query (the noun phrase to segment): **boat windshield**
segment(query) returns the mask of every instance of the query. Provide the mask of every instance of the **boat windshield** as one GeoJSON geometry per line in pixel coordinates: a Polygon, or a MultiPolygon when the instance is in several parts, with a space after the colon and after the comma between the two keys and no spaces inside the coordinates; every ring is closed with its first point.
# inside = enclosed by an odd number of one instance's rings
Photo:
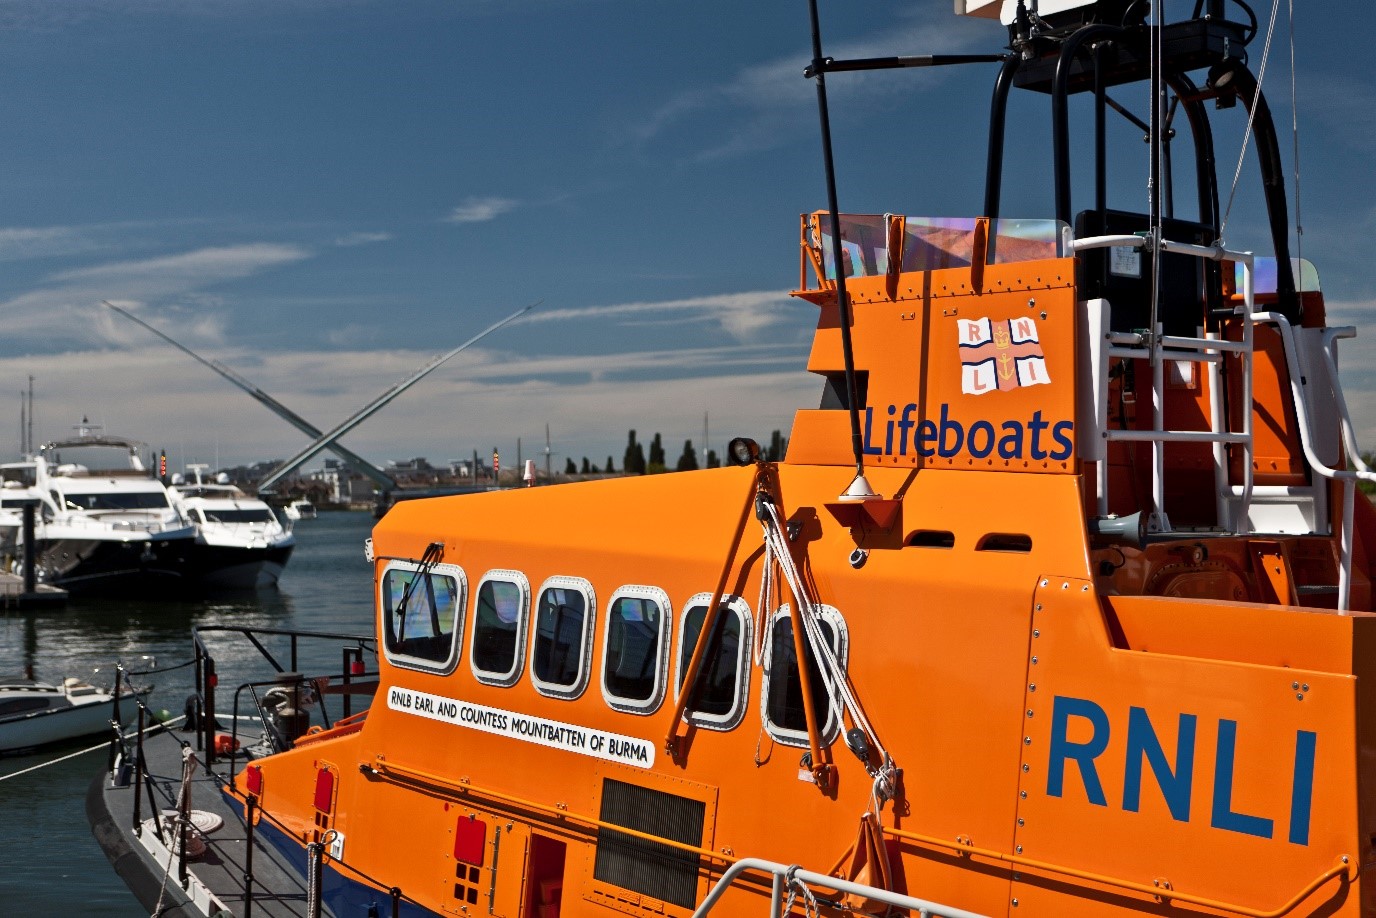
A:
{"type": "Polygon", "coordinates": [[[112,492],[108,493],[68,493],[64,495],[66,509],[88,511],[107,511],[165,509],[169,507],[166,495],[160,492],[112,492]]]}
{"type": "Polygon", "coordinates": [[[273,521],[273,517],[269,509],[265,508],[231,509],[215,509],[201,508],[207,522],[224,523],[265,523],[273,521]]]}
{"type": "MultiPolygon", "coordinates": [[[[970,266],[976,242],[977,218],[902,217],[901,268],[903,272],[970,266]]],[[[997,264],[1062,257],[1063,223],[1053,219],[996,219],[990,226],[992,264],[997,264]]],[[[883,275],[889,271],[891,256],[888,233],[889,215],[867,215],[841,214],[840,218],[843,264],[847,277],[883,275]]],[[[816,233],[810,242],[821,249],[827,280],[834,280],[831,220],[828,214],[815,214],[816,233]]]]}
{"type": "MultiPolygon", "coordinates": [[[[1272,256],[1257,256],[1254,261],[1254,291],[1256,295],[1275,294],[1278,288],[1277,273],[1277,259],[1272,256]]],[[[1291,259],[1297,287],[1304,292],[1313,292],[1321,290],[1317,268],[1307,259],[1291,259]]],[[[1240,264],[1234,266],[1234,284],[1236,290],[1241,291],[1243,286],[1244,267],[1240,264]]]]}

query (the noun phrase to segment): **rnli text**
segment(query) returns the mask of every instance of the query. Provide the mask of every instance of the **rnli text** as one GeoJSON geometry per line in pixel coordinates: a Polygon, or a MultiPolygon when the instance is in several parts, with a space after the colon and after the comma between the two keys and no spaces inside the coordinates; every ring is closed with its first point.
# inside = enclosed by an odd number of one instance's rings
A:
{"type": "MultiPolygon", "coordinates": [[[[1054,797],[1064,796],[1068,763],[1074,763],[1089,803],[1107,808],[1109,803],[1096,761],[1118,736],[1125,747],[1121,810],[1139,812],[1145,763],[1173,819],[1182,823],[1191,821],[1191,804],[1196,781],[1209,778],[1208,768],[1196,768],[1195,751],[1200,718],[1196,714],[1180,713],[1175,724],[1176,743],[1175,762],[1170,761],[1153,722],[1144,707],[1129,707],[1125,733],[1115,735],[1106,709],[1091,700],[1057,695],[1053,704],[1046,793],[1054,797]]],[[[1242,812],[1233,799],[1238,721],[1222,718],[1204,728],[1217,731],[1209,808],[1210,825],[1214,828],[1269,839],[1275,836],[1275,818],[1242,812]]],[[[1315,770],[1316,732],[1296,730],[1293,750],[1287,840],[1296,845],[1308,845],[1315,770]]]]}

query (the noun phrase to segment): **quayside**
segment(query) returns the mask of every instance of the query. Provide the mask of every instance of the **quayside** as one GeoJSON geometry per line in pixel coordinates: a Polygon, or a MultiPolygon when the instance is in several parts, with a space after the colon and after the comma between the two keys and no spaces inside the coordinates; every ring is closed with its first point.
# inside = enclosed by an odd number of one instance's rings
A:
{"type": "Polygon", "coordinates": [[[1246,55],[1267,31],[1242,3],[1205,0],[1176,20],[1142,2],[1006,4],[962,0],[956,11],[987,17],[992,54],[837,60],[826,56],[815,7],[809,76],[817,87],[827,183],[826,206],[799,219],[799,308],[817,310],[808,370],[819,377],[820,403],[796,414],[786,459],[765,463],[750,440],[732,442],[732,468],[400,502],[376,526],[367,553],[375,572],[376,634],[339,638],[338,670],[300,674],[296,649],[302,635],[199,632],[194,731],[136,735],[87,801],[98,837],[145,905],[173,902],[187,914],[638,916],[826,914],[1327,916],[1376,914],[1376,620],[1372,617],[1376,514],[1356,484],[1376,477],[1363,463],[1337,375],[1337,350],[1356,330],[1328,325],[1316,268],[1295,259],[1276,129],[1246,55]],[[839,210],[825,87],[853,71],[957,65],[993,86],[986,175],[970,183],[971,218],[924,217],[917,190],[873,216],[839,210]],[[1003,215],[1004,111],[1014,88],[1041,96],[1052,112],[1045,143],[1053,161],[1043,219],[1003,215]],[[1220,192],[1211,120],[1250,121],[1262,173],[1241,186],[1266,205],[1270,251],[1237,252],[1220,243],[1220,192]],[[1156,112],[1138,113],[1154,152],[1146,208],[1109,201],[1103,126],[1121,106],[1109,93],[1132,85],[1156,112]],[[248,644],[262,652],[275,676],[234,672],[248,644]],[[1092,202],[1073,199],[1071,158],[1095,178],[1092,202]],[[1089,136],[1071,135],[1071,97],[1091,111],[1089,136]],[[1173,201],[1171,169],[1190,170],[1191,201],[1173,201]],[[216,809],[223,827],[197,831],[190,810],[216,809]],[[366,714],[342,706],[372,692],[366,714]],[[153,807],[185,811],[152,823],[153,807]]]}

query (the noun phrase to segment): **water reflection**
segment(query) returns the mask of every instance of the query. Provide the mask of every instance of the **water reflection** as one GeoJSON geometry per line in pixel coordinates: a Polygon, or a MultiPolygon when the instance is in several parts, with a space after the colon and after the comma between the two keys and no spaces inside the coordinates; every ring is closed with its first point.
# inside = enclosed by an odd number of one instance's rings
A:
{"type": "MultiPolygon", "coordinates": [[[[361,549],[374,520],[367,513],[334,513],[297,525],[298,546],[276,589],[187,600],[74,600],[64,609],[30,612],[0,609],[0,674],[19,674],[30,664],[36,677],[54,683],[71,676],[109,685],[113,662],[122,661],[128,670],[147,669],[148,657],[156,658],[158,671],[143,679],[156,685],[149,706],[179,715],[193,687],[193,668],[171,669],[193,657],[192,627],[235,626],[363,634],[372,633],[372,574],[361,549]]],[[[0,783],[0,822],[8,830],[0,835],[0,864],[26,864],[23,870],[0,870],[0,898],[7,914],[144,915],[91,838],[81,805],[88,785],[104,764],[104,754],[97,752],[0,783]]],[[[249,643],[238,637],[210,633],[207,638],[224,677],[221,692],[227,704],[242,680],[265,677],[273,671],[249,643]]],[[[298,663],[306,672],[338,672],[341,664],[337,643],[318,648],[302,643],[298,663]]],[[[0,759],[0,777],[88,745],[80,740],[65,749],[0,759]]],[[[332,715],[340,700],[330,698],[332,715]]],[[[285,665],[288,657],[284,650],[278,659],[285,665]]]]}

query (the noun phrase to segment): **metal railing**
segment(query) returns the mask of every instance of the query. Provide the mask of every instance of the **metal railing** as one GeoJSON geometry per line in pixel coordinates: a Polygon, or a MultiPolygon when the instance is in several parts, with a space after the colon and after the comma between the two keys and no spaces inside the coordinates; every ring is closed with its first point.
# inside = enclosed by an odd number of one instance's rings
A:
{"type": "Polygon", "coordinates": [[[343,689],[343,705],[345,718],[352,713],[350,687],[356,677],[377,676],[373,673],[356,671],[355,663],[362,664],[365,652],[376,652],[376,639],[370,635],[234,626],[205,626],[193,628],[196,673],[193,700],[197,716],[197,750],[203,751],[207,770],[215,759],[215,702],[218,677],[215,660],[203,638],[207,634],[237,634],[251,643],[276,673],[296,673],[298,669],[300,640],[346,642],[341,649],[342,670],[340,678],[343,689]],[[288,661],[285,667],[260,638],[287,638],[288,661]]]}
{"type": "MultiPolygon", "coordinates": [[[[1288,318],[1276,312],[1256,312],[1252,254],[1163,240],[1159,251],[1220,261],[1227,259],[1242,265],[1242,341],[1163,335],[1160,325],[1145,333],[1109,332],[1091,318],[1091,363],[1094,379],[1096,433],[1105,441],[1149,442],[1152,447],[1151,531],[1164,532],[1171,530],[1165,510],[1164,443],[1212,443],[1213,449],[1218,527],[1231,532],[1250,532],[1249,507],[1256,496],[1291,501],[1312,500],[1316,508],[1324,505],[1325,494],[1313,486],[1255,486],[1252,456],[1254,327],[1258,324],[1274,325],[1281,340],[1302,453],[1310,470],[1320,477],[1340,483],[1342,503],[1338,550],[1337,610],[1342,613],[1350,612],[1356,482],[1376,482],[1376,473],[1363,461],[1338,375],[1336,342],[1357,335],[1351,326],[1322,329],[1319,351],[1324,376],[1333,397],[1341,439],[1339,464],[1356,468],[1336,467],[1319,457],[1313,421],[1316,414],[1312,395],[1315,377],[1288,318]],[[1148,359],[1152,366],[1151,396],[1154,425],[1149,430],[1111,430],[1107,424],[1109,359],[1148,359]],[[1208,368],[1210,429],[1206,431],[1164,430],[1165,361],[1189,362],[1208,368]],[[1225,429],[1221,365],[1229,353],[1241,358],[1241,430],[1225,429]],[[1226,448],[1229,443],[1242,447],[1242,485],[1232,485],[1226,448]]],[[[1152,240],[1137,236],[1096,236],[1073,241],[1075,252],[1110,247],[1146,248],[1152,240]]],[[[1109,514],[1107,452],[1097,457],[1097,506],[1100,517],[1109,514]]],[[[1315,518],[1317,529],[1326,528],[1315,518]]]]}
{"type": "Polygon", "coordinates": [[[986,918],[977,913],[876,887],[866,885],[776,862],[755,858],[745,858],[737,861],[725,871],[693,914],[693,918],[703,918],[710,913],[725,893],[746,870],[772,875],[769,918],[782,918],[790,891],[803,893],[805,899],[812,899],[810,888],[819,888],[846,895],[852,895],[882,903],[892,908],[907,909],[921,918],[986,918]]]}
{"type": "Polygon", "coordinates": [[[1302,451],[1311,469],[1323,478],[1340,482],[1342,487],[1342,523],[1339,537],[1338,612],[1350,612],[1351,582],[1356,483],[1362,480],[1376,482],[1376,473],[1366,465],[1357,446],[1350,416],[1339,380],[1336,359],[1336,340],[1355,337],[1355,327],[1324,328],[1321,351],[1325,374],[1334,396],[1342,438],[1348,459],[1356,469],[1335,468],[1322,461],[1317,454],[1312,426],[1313,408],[1310,402],[1310,369],[1303,364],[1303,352],[1296,344],[1293,328],[1286,317],[1277,313],[1261,313],[1254,316],[1256,320],[1275,324],[1283,343],[1292,396],[1296,411],[1302,451]]]}
{"type": "MultiPolygon", "coordinates": [[[[195,879],[188,863],[195,858],[189,852],[188,835],[191,831],[189,795],[183,799],[178,819],[177,839],[170,837],[159,816],[161,809],[155,796],[154,777],[148,768],[144,752],[145,738],[154,732],[165,731],[184,752],[192,750],[191,743],[172,734],[172,725],[181,718],[162,720],[140,700],[135,700],[138,710],[138,727],[132,738],[117,732],[112,740],[112,758],[125,767],[111,768],[111,786],[117,786],[125,780],[132,781],[134,794],[131,829],[135,837],[143,839],[145,798],[153,817],[149,821],[157,841],[174,860],[168,863],[169,873],[175,871],[178,884],[184,892],[190,892],[195,879]]],[[[416,903],[395,886],[389,886],[338,857],[327,855],[327,846],[317,843],[307,846],[309,873],[301,879],[308,885],[308,918],[322,918],[324,907],[322,870],[327,861],[369,882],[389,899],[391,918],[400,918],[402,902],[416,903]],[[310,860],[313,848],[315,861],[310,860]]],[[[263,807],[257,794],[245,793],[242,817],[245,845],[242,874],[243,918],[252,917],[257,882],[253,870],[255,837],[258,824],[265,820],[289,838],[294,831],[263,807]]],[[[207,765],[205,771],[224,791],[232,786],[232,776],[219,774],[207,765]]],[[[277,900],[280,890],[265,890],[264,895],[277,900]]],[[[180,795],[163,793],[175,803],[180,795]]]]}
{"type": "MultiPolygon", "coordinates": [[[[1220,526],[1236,529],[1246,521],[1253,490],[1252,450],[1252,365],[1254,349],[1255,296],[1252,253],[1162,240],[1158,251],[1217,261],[1231,260],[1243,265],[1242,341],[1230,341],[1208,336],[1202,338],[1164,334],[1160,323],[1143,333],[1114,333],[1103,327],[1106,321],[1091,322],[1091,362],[1094,378],[1096,432],[1104,442],[1104,453],[1096,465],[1097,506],[1100,517],[1109,515],[1109,469],[1106,443],[1116,441],[1149,442],[1152,449],[1152,480],[1149,531],[1166,533],[1172,529],[1165,508],[1165,478],[1164,449],[1166,443],[1210,443],[1213,447],[1217,518],[1220,526]],[[1152,372],[1151,396],[1152,428],[1147,430],[1112,429],[1107,425],[1110,358],[1149,360],[1152,372]],[[1165,430],[1165,362],[1192,363],[1208,370],[1211,429],[1204,431],[1165,430]],[[1226,429],[1226,411],[1222,400],[1221,367],[1226,354],[1235,354],[1243,361],[1241,398],[1243,406],[1241,430],[1226,429]],[[1243,451],[1244,481],[1240,504],[1234,513],[1226,445],[1237,444],[1243,451]]],[[[1117,247],[1147,248],[1153,240],[1137,235],[1110,235],[1077,239],[1070,245],[1075,252],[1117,247]]]]}

